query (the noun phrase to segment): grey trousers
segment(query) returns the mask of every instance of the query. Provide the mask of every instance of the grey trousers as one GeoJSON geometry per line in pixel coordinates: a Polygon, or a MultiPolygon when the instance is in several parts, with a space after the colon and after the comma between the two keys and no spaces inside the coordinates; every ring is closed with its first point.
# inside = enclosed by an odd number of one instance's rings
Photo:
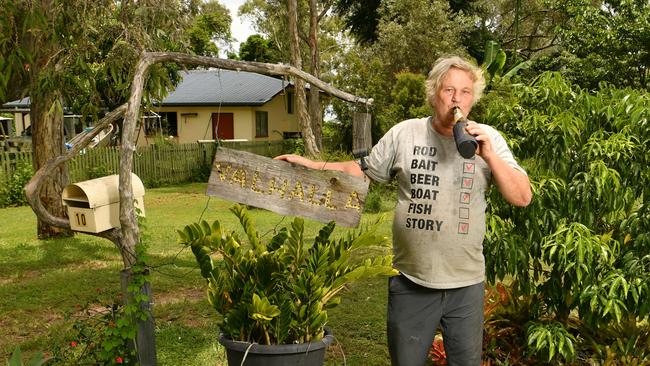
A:
{"type": "Polygon", "coordinates": [[[389,350],[393,366],[420,366],[425,364],[438,324],[442,329],[444,345],[449,366],[480,366],[482,346],[484,283],[461,288],[440,290],[427,288],[414,283],[404,276],[400,275],[389,278],[389,288],[387,330],[389,350]]]}

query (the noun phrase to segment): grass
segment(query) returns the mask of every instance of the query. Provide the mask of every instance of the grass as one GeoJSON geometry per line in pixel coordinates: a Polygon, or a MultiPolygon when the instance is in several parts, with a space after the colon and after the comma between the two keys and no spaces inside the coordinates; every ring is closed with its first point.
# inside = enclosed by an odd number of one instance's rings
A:
{"type": "MultiPolygon", "coordinates": [[[[36,240],[36,218],[29,207],[0,208],[0,260],[0,357],[0,362],[7,360],[15,347],[20,346],[26,358],[41,350],[47,355],[58,346],[64,346],[72,340],[72,323],[67,317],[78,312],[78,305],[93,304],[107,304],[117,297],[120,286],[119,272],[122,268],[121,257],[110,241],[79,233],[71,238],[42,241],[36,240]]],[[[151,281],[156,332],[157,356],[160,365],[226,365],[224,350],[216,340],[215,314],[205,298],[205,286],[191,253],[177,244],[175,230],[202,218],[211,221],[219,219],[231,230],[239,227],[235,217],[227,210],[233,203],[205,196],[206,184],[191,184],[180,186],[147,190],[145,197],[146,224],[143,230],[148,240],[152,274],[151,281]]],[[[389,365],[385,334],[386,278],[378,278],[354,284],[347,290],[340,305],[330,311],[330,325],[338,341],[328,349],[326,365],[389,365]]],[[[253,209],[252,214],[261,234],[269,233],[278,225],[288,224],[291,219],[263,210],[253,209]]],[[[314,235],[322,224],[306,219],[306,232],[314,235]]],[[[388,214],[382,229],[390,236],[390,218],[388,214]]],[[[375,219],[377,215],[364,214],[364,219],[375,219]]],[[[337,228],[340,233],[347,229],[337,228]]]]}

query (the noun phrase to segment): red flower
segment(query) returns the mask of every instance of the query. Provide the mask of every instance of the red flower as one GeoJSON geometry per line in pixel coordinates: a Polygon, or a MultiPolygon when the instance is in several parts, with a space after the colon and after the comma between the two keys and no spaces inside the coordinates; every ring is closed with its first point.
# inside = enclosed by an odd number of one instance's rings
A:
{"type": "Polygon", "coordinates": [[[77,346],[77,342],[73,341],[70,343],[71,347],[76,347],[77,346]]]}
{"type": "Polygon", "coordinates": [[[123,359],[122,358],[118,356],[115,360],[117,362],[115,363],[121,364],[123,363],[123,359]]]}

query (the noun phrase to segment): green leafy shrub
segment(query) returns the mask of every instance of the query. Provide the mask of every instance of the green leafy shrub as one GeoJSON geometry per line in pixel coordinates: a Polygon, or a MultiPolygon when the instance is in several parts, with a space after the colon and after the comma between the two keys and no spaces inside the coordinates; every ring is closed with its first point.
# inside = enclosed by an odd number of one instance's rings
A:
{"type": "Polygon", "coordinates": [[[571,361],[575,359],[576,354],[574,345],[576,341],[575,337],[568,332],[564,325],[558,322],[543,323],[531,322],[527,329],[527,336],[529,348],[532,354],[545,356],[546,361],[556,360],[560,359],[564,362],[571,361]]]}
{"type": "Polygon", "coordinates": [[[384,184],[373,182],[370,183],[369,189],[364,208],[364,212],[377,213],[385,211],[395,207],[394,206],[397,198],[397,181],[391,181],[390,183],[384,184]]]}
{"type": "Polygon", "coordinates": [[[373,213],[377,213],[382,211],[382,199],[381,192],[375,189],[369,189],[366,199],[364,208],[364,212],[373,213]]]}
{"type": "MultiPolygon", "coordinates": [[[[585,90],[569,83],[559,73],[547,73],[539,76],[532,85],[513,85],[493,91],[482,103],[480,120],[504,132],[510,146],[529,174],[534,195],[532,203],[525,209],[514,208],[506,203],[495,189],[490,192],[485,244],[486,274],[489,282],[512,278],[514,296],[532,299],[529,310],[533,318],[527,330],[529,356],[555,364],[568,362],[583,353],[596,362],[603,362],[610,357],[625,365],[623,359],[631,356],[625,347],[613,347],[613,338],[602,329],[619,329],[622,324],[638,324],[641,333],[649,329],[650,297],[643,295],[650,291],[650,238],[648,234],[650,226],[650,152],[647,148],[650,138],[650,96],[647,92],[628,89],[616,89],[602,82],[596,91],[585,90]],[[602,351],[602,347],[608,347],[609,353],[602,351]]],[[[650,362],[647,352],[633,355],[641,364],[650,362]]],[[[621,332],[617,338],[626,339],[627,335],[621,332]]]]}
{"type": "Polygon", "coordinates": [[[190,177],[191,182],[207,182],[209,179],[211,172],[211,168],[212,168],[210,164],[199,164],[193,168],[191,174],[191,179],[190,177]]]}
{"type": "Polygon", "coordinates": [[[137,364],[137,357],[135,351],[129,342],[135,338],[135,327],[129,326],[129,322],[124,320],[124,307],[118,302],[114,302],[99,306],[95,304],[78,305],[74,313],[69,317],[73,322],[73,328],[69,340],[66,344],[57,346],[53,351],[53,357],[48,361],[48,365],[98,365],[137,364]]]}
{"type": "Polygon", "coordinates": [[[245,246],[234,232],[226,232],[219,221],[209,224],[205,221],[188,225],[178,233],[180,243],[191,248],[208,286],[208,301],[219,315],[219,327],[227,338],[261,344],[281,344],[302,343],[322,338],[328,318],[327,309],[337,305],[340,301],[339,293],[347,283],[372,276],[397,274],[392,267],[390,255],[370,256],[372,249],[386,244],[386,240],[375,233],[374,227],[351,232],[339,240],[330,238],[335,226],[333,222],[324,226],[313,240],[308,240],[304,234],[304,221],[296,217],[289,226],[279,230],[265,244],[257,231],[245,207],[236,204],[230,211],[236,215],[246,234],[250,246],[245,246]],[[219,256],[219,261],[213,260],[212,253],[219,256]]]}
{"type": "Polygon", "coordinates": [[[88,176],[88,180],[102,177],[114,174],[118,174],[117,173],[113,173],[107,166],[102,164],[103,165],[94,166],[90,168],[87,172],[88,176]]]}
{"type": "Polygon", "coordinates": [[[33,169],[30,162],[25,160],[18,160],[13,174],[9,178],[7,183],[4,187],[0,187],[0,207],[25,205],[28,202],[24,192],[24,187],[29,181],[33,175],[33,169]]]}
{"type": "Polygon", "coordinates": [[[299,138],[283,139],[283,147],[282,149],[284,154],[291,154],[304,155],[305,151],[304,143],[303,139],[299,138]]]}

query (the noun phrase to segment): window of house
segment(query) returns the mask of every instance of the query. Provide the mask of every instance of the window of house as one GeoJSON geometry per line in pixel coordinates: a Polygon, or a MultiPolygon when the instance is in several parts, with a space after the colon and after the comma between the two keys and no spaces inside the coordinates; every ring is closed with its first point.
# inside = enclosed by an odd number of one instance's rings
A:
{"type": "Polygon", "coordinates": [[[264,111],[256,111],[256,137],[268,137],[268,112],[264,111]]]}
{"type": "Polygon", "coordinates": [[[286,96],[287,104],[287,113],[289,114],[293,114],[293,110],[294,110],[293,106],[294,100],[294,93],[292,92],[287,92],[286,96]]]}
{"type": "Polygon", "coordinates": [[[178,136],[177,117],[177,112],[161,112],[160,114],[161,118],[161,122],[163,131],[162,131],[164,136],[178,136]]]}
{"type": "Polygon", "coordinates": [[[148,136],[162,135],[163,136],[178,136],[177,119],[177,112],[162,112],[158,113],[158,117],[154,115],[144,117],[145,122],[146,134],[148,136]]]}
{"type": "Polygon", "coordinates": [[[10,119],[4,119],[0,118],[0,138],[7,138],[11,136],[12,128],[12,122],[14,122],[10,119]]]}

